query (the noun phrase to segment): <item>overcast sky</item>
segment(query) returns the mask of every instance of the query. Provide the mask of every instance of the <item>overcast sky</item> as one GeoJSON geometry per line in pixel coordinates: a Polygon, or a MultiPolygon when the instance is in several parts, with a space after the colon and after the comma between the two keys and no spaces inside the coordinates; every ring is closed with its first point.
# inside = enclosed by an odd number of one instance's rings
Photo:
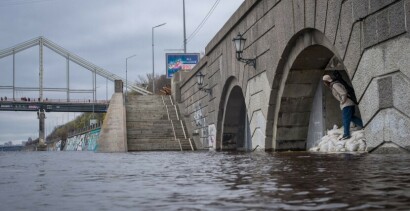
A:
{"type": "MultiPolygon", "coordinates": [[[[0,0],[0,50],[8,48],[31,39],[43,36],[62,47],[96,65],[125,78],[125,61],[127,57],[136,54],[137,56],[128,60],[128,80],[135,81],[139,75],[145,75],[152,72],[152,27],[163,23],[167,24],[155,29],[155,74],[165,74],[165,53],[174,53],[169,49],[183,49],[183,31],[182,0],[27,0],[0,0]]],[[[187,52],[200,53],[204,52],[207,44],[229,18],[245,0],[185,0],[186,14],[186,33],[188,38],[205,18],[215,4],[216,6],[212,13],[198,33],[188,40],[187,52]]],[[[30,137],[34,138],[38,137],[38,120],[35,112],[0,112],[0,144],[9,141],[18,144],[30,137]]],[[[34,47],[16,54],[16,86],[31,87],[38,87],[38,47],[34,47]]],[[[45,47],[44,58],[44,86],[50,88],[66,88],[66,60],[45,47]]],[[[70,62],[70,88],[77,89],[92,89],[92,76],[89,71],[70,62]]],[[[81,113],[46,113],[46,132],[49,133],[55,125],[62,124],[72,119],[81,113]]],[[[0,86],[12,86],[12,56],[0,59],[0,86]]],[[[97,99],[102,100],[110,97],[113,91],[113,84],[102,77],[97,77],[97,99]]],[[[66,93],[44,93],[44,97],[66,99],[66,93]]],[[[38,92],[18,92],[15,97],[38,97],[38,92]]],[[[70,99],[92,99],[92,94],[73,95],[70,99]]],[[[0,90],[0,96],[13,96],[11,91],[0,90]]]]}

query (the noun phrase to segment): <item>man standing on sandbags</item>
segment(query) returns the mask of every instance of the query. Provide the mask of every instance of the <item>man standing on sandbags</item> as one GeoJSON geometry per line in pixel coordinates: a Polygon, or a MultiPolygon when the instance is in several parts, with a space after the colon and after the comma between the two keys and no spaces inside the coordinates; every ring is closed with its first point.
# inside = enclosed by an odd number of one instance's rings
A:
{"type": "Polygon", "coordinates": [[[338,140],[345,140],[351,138],[350,133],[350,122],[353,122],[359,129],[363,128],[363,124],[362,120],[358,117],[354,115],[355,111],[355,102],[351,99],[349,98],[347,89],[346,88],[340,81],[336,80],[335,80],[329,75],[324,75],[323,78],[324,85],[330,88],[334,97],[340,102],[340,107],[342,111],[342,118],[344,130],[344,132],[343,136],[338,140]]]}

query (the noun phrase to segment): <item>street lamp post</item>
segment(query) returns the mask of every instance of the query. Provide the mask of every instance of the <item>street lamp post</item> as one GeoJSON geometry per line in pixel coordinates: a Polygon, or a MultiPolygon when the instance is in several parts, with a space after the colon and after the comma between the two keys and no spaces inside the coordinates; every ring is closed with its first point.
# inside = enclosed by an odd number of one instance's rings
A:
{"type": "Polygon", "coordinates": [[[183,40],[184,46],[184,53],[186,53],[187,44],[186,35],[186,29],[185,14],[185,0],[183,0],[183,30],[184,36],[183,40]]]}
{"type": "Polygon", "coordinates": [[[128,92],[127,81],[128,81],[127,76],[127,70],[128,64],[127,66],[128,62],[127,63],[128,59],[129,59],[136,56],[137,55],[133,55],[126,58],[126,91],[125,98],[127,103],[127,97],[128,93],[126,92],[128,92]]]}
{"type": "Polygon", "coordinates": [[[152,26],[152,81],[153,79],[152,85],[153,83],[152,93],[155,94],[155,78],[154,57],[154,29],[161,26],[165,25],[167,23],[162,23],[162,24],[154,26],[153,28],[152,26]]]}

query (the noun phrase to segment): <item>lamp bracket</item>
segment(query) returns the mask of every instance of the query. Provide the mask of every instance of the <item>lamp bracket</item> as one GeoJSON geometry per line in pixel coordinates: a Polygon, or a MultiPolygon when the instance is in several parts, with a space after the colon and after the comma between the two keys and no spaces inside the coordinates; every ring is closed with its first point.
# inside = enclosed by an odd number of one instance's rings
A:
{"type": "Polygon", "coordinates": [[[245,64],[253,67],[254,68],[256,68],[256,59],[247,59],[239,57],[239,58],[236,59],[239,61],[245,63],[245,64]]]}
{"type": "Polygon", "coordinates": [[[205,92],[211,95],[212,95],[212,89],[210,88],[206,88],[202,86],[200,86],[199,89],[200,90],[205,92]]]}

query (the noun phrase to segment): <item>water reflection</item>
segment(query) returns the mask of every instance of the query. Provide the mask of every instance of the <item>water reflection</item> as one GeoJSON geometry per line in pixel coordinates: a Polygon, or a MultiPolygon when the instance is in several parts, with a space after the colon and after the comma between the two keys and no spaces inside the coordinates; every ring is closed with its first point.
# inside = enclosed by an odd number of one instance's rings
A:
{"type": "Polygon", "coordinates": [[[39,152],[37,153],[0,153],[0,210],[196,210],[351,210],[378,210],[401,209],[406,210],[410,208],[410,155],[331,154],[287,153],[177,152],[146,152],[119,154],[110,154],[79,152],[39,152]]]}

